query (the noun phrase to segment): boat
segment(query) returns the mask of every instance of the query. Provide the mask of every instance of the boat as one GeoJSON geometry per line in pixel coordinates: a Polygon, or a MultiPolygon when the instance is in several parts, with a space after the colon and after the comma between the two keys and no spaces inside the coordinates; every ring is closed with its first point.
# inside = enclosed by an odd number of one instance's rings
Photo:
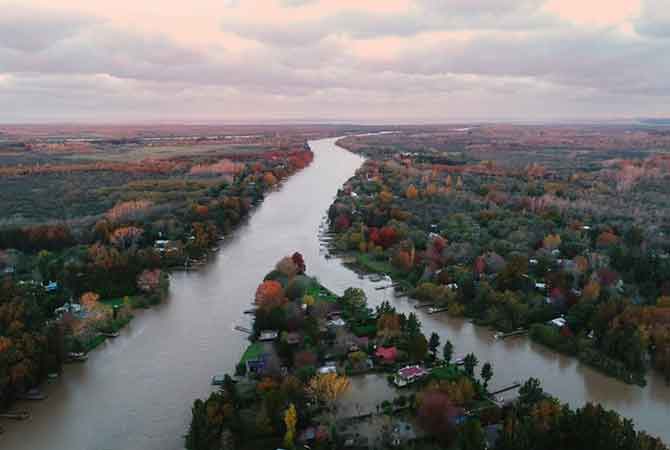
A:
{"type": "Polygon", "coordinates": [[[120,336],[120,333],[118,332],[101,332],[100,335],[105,337],[108,338],[115,338],[120,336]]]}
{"type": "Polygon", "coordinates": [[[25,400],[38,401],[44,400],[47,398],[46,394],[42,393],[39,389],[35,388],[32,388],[20,397],[21,400],[25,400]]]}
{"type": "Polygon", "coordinates": [[[80,352],[69,352],[67,356],[66,363],[80,362],[84,362],[88,359],[88,355],[84,353],[80,352]]]}

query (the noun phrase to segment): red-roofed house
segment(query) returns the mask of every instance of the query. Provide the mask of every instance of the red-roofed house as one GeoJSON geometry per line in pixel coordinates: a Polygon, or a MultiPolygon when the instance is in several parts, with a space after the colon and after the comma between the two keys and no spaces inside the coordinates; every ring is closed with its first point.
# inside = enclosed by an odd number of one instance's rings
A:
{"type": "Polygon", "coordinates": [[[396,347],[378,347],[374,355],[383,363],[394,363],[397,357],[397,351],[396,347]]]}

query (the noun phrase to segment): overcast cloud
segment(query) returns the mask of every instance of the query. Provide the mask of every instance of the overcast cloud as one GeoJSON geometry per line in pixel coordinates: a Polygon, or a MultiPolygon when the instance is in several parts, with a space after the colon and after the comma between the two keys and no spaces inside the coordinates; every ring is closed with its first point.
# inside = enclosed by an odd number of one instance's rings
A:
{"type": "Polygon", "coordinates": [[[432,122],[478,120],[512,120],[608,119],[670,115],[670,3],[666,0],[193,0],[176,5],[160,0],[127,1],[27,0],[17,3],[0,1],[0,122],[181,120],[198,121],[297,121],[432,122]]]}

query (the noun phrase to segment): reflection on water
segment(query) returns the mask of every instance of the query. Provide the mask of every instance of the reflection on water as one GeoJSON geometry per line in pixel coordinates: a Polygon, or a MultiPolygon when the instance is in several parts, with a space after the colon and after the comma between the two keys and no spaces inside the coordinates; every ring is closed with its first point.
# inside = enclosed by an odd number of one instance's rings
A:
{"type": "MultiPolygon", "coordinates": [[[[364,288],[373,306],[387,299],[403,313],[416,312],[410,299],[396,297],[393,292],[374,290],[376,284],[344,267],[337,259],[326,259],[317,237],[325,213],[338,189],[362,163],[362,159],[334,146],[334,138],[312,142],[315,158],[313,164],[287,181],[281,190],[271,194],[232,238],[227,239],[210,265],[198,272],[174,273],[169,301],[149,311],[141,311],[119,338],[109,341],[91,355],[87,364],[67,366],[64,377],[46,387],[49,399],[43,402],[16,406],[31,411],[33,419],[22,423],[3,423],[7,432],[0,437],[0,448],[16,450],[181,450],[193,399],[207,395],[212,374],[233,370],[246,342],[244,336],[232,329],[235,324],[246,324],[250,319],[242,313],[249,305],[258,283],[280,257],[298,250],[303,253],[310,273],[317,276],[328,287],[340,293],[350,286],[364,288]]],[[[476,353],[481,363],[489,360],[494,366],[493,388],[533,376],[541,379],[547,390],[573,405],[580,405],[587,401],[600,402],[635,420],[636,424],[670,442],[670,390],[658,376],[650,376],[648,388],[629,386],[601,375],[572,359],[557,355],[524,339],[494,340],[491,331],[443,314],[429,315],[418,311],[425,333],[438,332],[443,343],[450,338],[457,354],[476,353]]],[[[377,384],[369,380],[364,384],[366,395],[384,397],[390,388],[383,379],[377,384]]]]}

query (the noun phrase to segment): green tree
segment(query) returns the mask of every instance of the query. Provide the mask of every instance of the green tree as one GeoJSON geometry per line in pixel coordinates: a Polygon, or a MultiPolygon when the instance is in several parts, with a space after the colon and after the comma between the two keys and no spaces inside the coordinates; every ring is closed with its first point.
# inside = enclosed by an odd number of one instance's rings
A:
{"type": "Polygon", "coordinates": [[[529,404],[533,404],[539,401],[545,397],[544,391],[541,387],[541,384],[539,380],[531,377],[520,387],[519,392],[519,399],[522,403],[529,404]]]}
{"type": "Polygon", "coordinates": [[[410,337],[408,343],[408,352],[409,358],[413,361],[421,361],[425,359],[428,349],[428,343],[424,335],[420,333],[410,337]]]}
{"type": "Polygon", "coordinates": [[[484,381],[484,388],[487,389],[488,387],[489,382],[493,376],[493,372],[492,365],[488,362],[487,362],[482,366],[481,371],[481,377],[484,381]]]}
{"type": "Polygon", "coordinates": [[[453,356],[454,346],[448,339],[443,348],[443,357],[446,363],[450,363],[453,356]]]}
{"type": "Polygon", "coordinates": [[[440,343],[440,339],[438,334],[434,332],[433,332],[430,337],[429,341],[428,346],[433,358],[433,360],[435,360],[437,356],[437,351],[439,347],[440,343]]]}
{"type": "Polygon", "coordinates": [[[464,365],[466,373],[470,376],[474,376],[474,370],[478,363],[478,360],[474,354],[470,353],[464,357],[464,365]]]}
{"type": "Polygon", "coordinates": [[[413,337],[419,334],[421,329],[421,324],[417,317],[413,312],[409,314],[406,324],[406,329],[408,334],[413,337]]]}
{"type": "Polygon", "coordinates": [[[458,435],[459,446],[461,450],[484,450],[486,446],[485,436],[480,421],[475,419],[471,419],[465,421],[458,435]]]}

